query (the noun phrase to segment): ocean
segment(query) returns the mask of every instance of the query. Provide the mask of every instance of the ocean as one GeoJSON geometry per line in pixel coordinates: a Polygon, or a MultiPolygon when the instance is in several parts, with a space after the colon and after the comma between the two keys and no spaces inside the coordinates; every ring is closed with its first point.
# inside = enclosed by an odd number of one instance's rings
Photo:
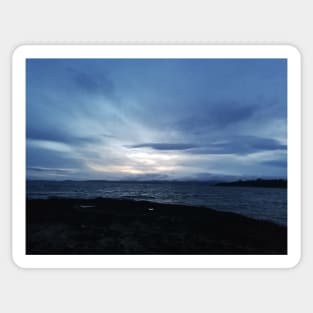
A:
{"type": "Polygon", "coordinates": [[[206,207],[222,211],[238,213],[252,218],[271,221],[283,225],[287,225],[287,189],[275,188],[245,187],[235,187],[215,186],[205,182],[119,182],[97,181],[27,181],[27,197],[34,199],[45,199],[53,197],[66,198],[79,198],[90,199],[99,197],[108,198],[143,200],[162,203],[177,204],[206,207]]]}

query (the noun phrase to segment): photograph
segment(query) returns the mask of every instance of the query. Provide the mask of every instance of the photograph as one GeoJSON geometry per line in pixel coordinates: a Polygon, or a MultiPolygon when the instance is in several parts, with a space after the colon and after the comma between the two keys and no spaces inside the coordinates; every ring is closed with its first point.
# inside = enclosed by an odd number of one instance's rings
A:
{"type": "Polygon", "coordinates": [[[288,183],[287,166],[288,142],[287,138],[288,70],[288,58],[196,57],[78,57],[30,57],[25,59],[25,168],[25,255],[288,255],[288,183]]]}

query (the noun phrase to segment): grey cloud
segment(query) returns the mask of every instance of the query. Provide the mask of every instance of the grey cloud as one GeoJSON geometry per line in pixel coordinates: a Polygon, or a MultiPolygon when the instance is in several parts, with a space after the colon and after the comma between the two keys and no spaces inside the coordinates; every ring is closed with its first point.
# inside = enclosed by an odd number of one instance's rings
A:
{"type": "Polygon", "coordinates": [[[192,105],[193,109],[192,112],[185,112],[182,110],[177,117],[176,121],[168,122],[166,126],[168,129],[174,128],[179,132],[186,135],[191,139],[196,136],[207,137],[208,134],[218,133],[227,135],[236,133],[239,129],[247,129],[251,128],[252,134],[254,127],[258,128],[261,125],[266,125],[273,124],[278,119],[285,118],[285,112],[286,108],[283,109],[280,104],[274,101],[261,98],[257,98],[254,100],[246,101],[242,100],[241,102],[229,100],[230,101],[204,102],[196,103],[192,105]]]}
{"type": "Polygon", "coordinates": [[[63,175],[70,174],[76,171],[74,170],[76,169],[70,169],[58,168],[54,168],[36,167],[29,167],[28,166],[27,171],[41,172],[54,174],[59,175],[63,175]]]}
{"type": "Polygon", "coordinates": [[[156,150],[187,150],[187,152],[194,154],[237,154],[242,155],[262,151],[282,150],[286,150],[287,146],[274,139],[268,138],[264,138],[253,136],[230,136],[224,137],[219,141],[215,139],[214,142],[207,144],[173,143],[146,143],[128,146],[128,148],[150,148],[156,150]]]}
{"type": "Polygon", "coordinates": [[[265,161],[262,161],[261,164],[264,165],[270,166],[274,167],[287,168],[287,160],[269,160],[265,161]]]}
{"type": "Polygon", "coordinates": [[[226,140],[225,137],[222,141],[209,144],[208,145],[193,149],[187,152],[197,154],[236,154],[243,155],[258,152],[265,151],[282,150],[286,150],[287,146],[274,139],[257,137],[253,136],[237,136],[233,137],[228,137],[226,140]]]}
{"type": "Polygon", "coordinates": [[[196,133],[200,131],[217,129],[222,130],[226,127],[230,125],[236,124],[250,119],[256,114],[259,109],[259,106],[249,105],[245,104],[245,105],[232,101],[225,101],[223,102],[211,103],[207,103],[199,105],[194,105],[194,110],[192,114],[178,120],[174,126],[184,131],[187,129],[191,132],[196,133]]]}
{"type": "Polygon", "coordinates": [[[128,146],[126,147],[133,148],[150,148],[156,150],[188,150],[197,147],[196,145],[187,143],[188,144],[180,143],[142,143],[144,144],[140,144],[128,146]]]}
{"type": "MultiPolygon", "coordinates": [[[[221,102],[214,106],[215,110],[212,112],[208,112],[210,118],[210,122],[217,126],[221,128],[231,124],[233,124],[250,119],[257,111],[259,109],[258,106],[248,105],[243,105],[239,103],[232,101],[225,102],[221,102]]],[[[210,106],[207,107],[210,108],[210,106]]]]}
{"type": "Polygon", "coordinates": [[[108,78],[103,72],[101,74],[93,72],[92,74],[71,68],[68,69],[74,82],[78,88],[92,94],[96,93],[100,93],[104,95],[109,96],[113,95],[115,89],[113,81],[108,78]]]}
{"type": "Polygon", "coordinates": [[[96,136],[77,136],[70,134],[66,131],[59,128],[43,128],[39,129],[30,127],[27,130],[27,138],[30,140],[43,140],[50,141],[67,144],[72,145],[79,145],[93,143],[98,143],[102,142],[105,138],[109,138],[114,136],[107,134],[99,134],[96,136]]]}
{"type": "Polygon", "coordinates": [[[26,150],[26,156],[28,168],[29,167],[55,168],[71,168],[75,167],[79,168],[82,167],[83,161],[80,157],[75,157],[71,154],[65,152],[61,153],[58,151],[48,150],[43,148],[31,146],[29,143],[26,150]]]}

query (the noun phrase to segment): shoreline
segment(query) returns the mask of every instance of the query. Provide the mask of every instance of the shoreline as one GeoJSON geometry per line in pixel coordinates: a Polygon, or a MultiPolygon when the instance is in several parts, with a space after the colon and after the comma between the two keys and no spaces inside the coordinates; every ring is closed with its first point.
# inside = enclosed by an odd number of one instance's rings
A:
{"type": "Polygon", "coordinates": [[[26,199],[26,254],[33,254],[150,254],[287,254],[287,227],[268,221],[254,219],[235,213],[219,211],[205,207],[158,203],[149,201],[142,201],[106,198],[87,199],[67,198],[52,198],[48,199],[26,199]]]}

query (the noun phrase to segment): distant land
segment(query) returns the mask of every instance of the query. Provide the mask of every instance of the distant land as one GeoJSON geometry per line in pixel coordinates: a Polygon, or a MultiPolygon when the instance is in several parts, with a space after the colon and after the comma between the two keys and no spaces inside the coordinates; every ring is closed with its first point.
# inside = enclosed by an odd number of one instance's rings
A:
{"type": "Polygon", "coordinates": [[[217,186],[226,186],[233,187],[231,186],[254,187],[258,187],[277,188],[287,188],[287,180],[281,179],[257,179],[255,180],[239,180],[231,182],[221,182],[214,185],[217,186]]]}
{"type": "Polygon", "coordinates": [[[238,182],[240,183],[244,182],[245,183],[255,182],[259,185],[260,182],[282,182],[287,184],[287,180],[280,178],[264,177],[266,178],[249,177],[227,176],[225,175],[220,177],[217,176],[212,178],[208,177],[195,178],[193,177],[190,178],[186,177],[178,179],[138,179],[135,177],[129,177],[122,179],[68,179],[39,179],[28,177],[26,180],[26,182],[80,182],[88,182],[125,183],[172,183],[206,183],[210,185],[223,185],[230,184],[232,185],[238,182]]]}

